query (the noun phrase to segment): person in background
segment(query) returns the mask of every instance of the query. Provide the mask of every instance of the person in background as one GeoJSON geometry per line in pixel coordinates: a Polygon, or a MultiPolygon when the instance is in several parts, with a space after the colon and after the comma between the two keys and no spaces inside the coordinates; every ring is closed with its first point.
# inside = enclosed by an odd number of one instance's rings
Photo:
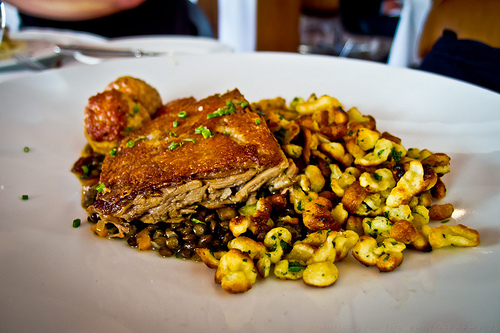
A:
{"type": "Polygon", "coordinates": [[[30,27],[51,28],[87,32],[110,38],[127,36],[146,35],[194,35],[212,37],[213,35],[208,22],[199,8],[188,0],[7,0],[6,2],[17,8],[20,16],[20,27],[30,27]]]}

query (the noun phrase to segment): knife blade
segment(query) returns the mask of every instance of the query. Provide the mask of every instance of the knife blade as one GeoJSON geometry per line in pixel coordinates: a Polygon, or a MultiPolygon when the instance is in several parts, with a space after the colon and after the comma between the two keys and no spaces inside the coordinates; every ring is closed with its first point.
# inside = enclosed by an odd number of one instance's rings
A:
{"type": "Polygon", "coordinates": [[[165,52],[161,52],[145,51],[137,49],[127,49],[109,48],[98,46],[77,45],[73,45],[56,45],[54,48],[54,52],[57,54],[71,54],[80,53],[84,55],[98,57],[136,57],[134,58],[157,56],[165,55],[165,52]]]}

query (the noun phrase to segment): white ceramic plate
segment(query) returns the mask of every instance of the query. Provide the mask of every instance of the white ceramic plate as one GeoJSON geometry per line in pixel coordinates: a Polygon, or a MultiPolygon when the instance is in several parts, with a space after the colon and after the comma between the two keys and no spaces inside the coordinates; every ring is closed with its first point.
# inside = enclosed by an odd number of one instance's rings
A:
{"type": "Polygon", "coordinates": [[[95,66],[73,67],[48,72],[0,84],[1,111],[0,116],[0,252],[1,263],[0,284],[0,332],[24,332],[34,329],[43,332],[85,332],[100,331],[143,332],[148,331],[193,332],[495,332],[499,330],[500,289],[497,284],[500,273],[500,228],[497,221],[500,214],[500,111],[500,95],[474,86],[428,74],[359,61],[317,56],[265,53],[261,54],[222,54],[198,56],[178,56],[175,62],[162,58],[108,62],[95,66]],[[406,148],[415,147],[448,153],[452,159],[452,172],[444,177],[449,193],[444,202],[452,202],[459,213],[450,223],[462,223],[478,230],[483,242],[478,248],[447,248],[428,253],[407,252],[402,266],[392,273],[379,273],[376,268],[366,268],[350,257],[337,265],[341,276],[332,287],[321,289],[307,287],[300,281],[259,280],[249,292],[241,295],[229,295],[213,282],[214,271],[194,262],[162,258],[155,253],[139,253],[124,242],[100,239],[92,235],[86,222],[78,229],[72,228],[73,218],[87,218],[80,205],[80,183],[69,171],[85,142],[82,130],[83,110],[89,97],[103,90],[108,83],[121,75],[131,75],[144,79],[160,91],[164,101],[186,96],[203,97],[238,87],[250,101],[280,96],[289,100],[296,96],[308,97],[310,93],[335,95],[346,107],[357,106],[363,113],[373,115],[378,121],[378,127],[401,137],[406,148]],[[20,200],[23,194],[29,195],[29,201],[20,200]],[[29,153],[22,152],[25,145],[31,149],[29,153]]]}
{"type": "MultiPolygon", "coordinates": [[[[232,48],[213,39],[204,37],[174,36],[135,36],[133,37],[127,37],[112,39],[108,41],[106,47],[112,48],[123,49],[140,50],[146,52],[160,52],[170,56],[175,55],[198,54],[218,53],[225,52],[223,53],[233,52],[232,48]]],[[[83,63],[90,64],[96,64],[110,59],[108,58],[102,58],[76,53],[75,58],[83,63]]]]}
{"type": "MultiPolygon", "coordinates": [[[[24,46],[18,50],[19,52],[25,54],[38,61],[47,61],[57,57],[60,55],[54,53],[54,46],[57,44],[102,44],[107,39],[93,34],[77,32],[65,30],[29,28],[21,31],[11,33],[10,38],[19,42],[24,46]]],[[[9,58],[0,61],[0,70],[5,69],[11,69],[18,66],[15,59],[9,58]]]]}

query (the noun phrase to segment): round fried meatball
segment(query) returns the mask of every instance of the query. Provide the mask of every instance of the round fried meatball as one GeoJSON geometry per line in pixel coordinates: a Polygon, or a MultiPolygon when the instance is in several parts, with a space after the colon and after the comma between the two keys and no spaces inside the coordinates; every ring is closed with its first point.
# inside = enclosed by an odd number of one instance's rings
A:
{"type": "Polygon", "coordinates": [[[137,129],[150,120],[150,116],[145,107],[135,101],[126,94],[116,90],[107,90],[89,98],[89,102],[84,111],[84,125],[85,135],[89,143],[95,152],[102,154],[108,153],[111,149],[115,148],[119,141],[130,132],[137,129]]]}
{"type": "Polygon", "coordinates": [[[130,76],[124,76],[117,79],[106,87],[106,90],[117,90],[122,92],[130,96],[135,102],[144,106],[147,110],[150,116],[153,116],[157,109],[162,106],[162,101],[160,95],[157,90],[144,81],[130,76]]]}

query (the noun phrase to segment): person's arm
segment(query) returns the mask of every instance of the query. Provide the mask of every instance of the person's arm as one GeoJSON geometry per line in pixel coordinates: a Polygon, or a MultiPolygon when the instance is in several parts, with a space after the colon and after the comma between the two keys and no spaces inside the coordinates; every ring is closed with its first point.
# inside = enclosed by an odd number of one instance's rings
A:
{"type": "Polygon", "coordinates": [[[134,8],[138,6],[146,0],[7,0],[6,2],[16,7],[18,11],[28,15],[46,19],[65,21],[88,20],[107,16],[125,10],[134,8]]]}

